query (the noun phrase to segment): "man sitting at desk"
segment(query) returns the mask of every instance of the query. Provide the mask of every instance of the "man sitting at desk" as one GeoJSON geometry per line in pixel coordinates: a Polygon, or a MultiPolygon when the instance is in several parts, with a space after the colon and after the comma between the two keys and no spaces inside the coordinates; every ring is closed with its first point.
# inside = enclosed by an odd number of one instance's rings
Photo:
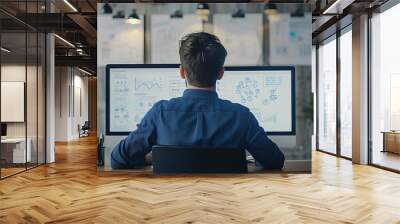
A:
{"type": "Polygon", "coordinates": [[[145,165],[145,157],[151,150],[153,145],[167,145],[190,146],[213,148],[223,147],[228,148],[245,148],[264,169],[282,169],[285,159],[283,154],[273,141],[269,139],[265,132],[249,109],[242,105],[218,98],[216,91],[216,81],[224,77],[224,64],[227,53],[224,47],[216,36],[203,32],[186,35],[181,41],[179,51],[181,64],[180,69],[180,77],[186,81],[187,88],[184,92],[182,97],[175,98],[167,101],[163,100],[155,104],[147,113],[138,125],[136,130],[132,132],[115,147],[111,155],[111,166],[115,169],[123,169],[140,167],[145,165]]]}

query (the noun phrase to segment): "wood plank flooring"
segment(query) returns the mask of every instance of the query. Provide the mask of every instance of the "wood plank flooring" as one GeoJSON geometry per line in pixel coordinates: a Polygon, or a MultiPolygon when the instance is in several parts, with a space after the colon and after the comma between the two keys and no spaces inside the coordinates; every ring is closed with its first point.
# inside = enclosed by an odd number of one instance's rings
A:
{"type": "Polygon", "coordinates": [[[96,155],[95,137],[85,139],[67,144],[57,144],[56,156],[57,163],[40,167],[0,181],[0,223],[213,223],[385,223],[400,223],[400,175],[368,166],[352,165],[351,162],[318,152],[313,152],[313,174],[260,174],[170,177],[157,177],[147,174],[98,172],[95,165],[96,155]]]}

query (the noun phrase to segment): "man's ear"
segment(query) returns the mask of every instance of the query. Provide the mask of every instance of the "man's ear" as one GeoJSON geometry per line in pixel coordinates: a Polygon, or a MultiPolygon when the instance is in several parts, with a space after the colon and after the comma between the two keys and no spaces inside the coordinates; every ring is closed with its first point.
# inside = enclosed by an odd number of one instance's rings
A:
{"type": "Polygon", "coordinates": [[[219,72],[218,76],[218,80],[221,80],[224,74],[224,68],[222,68],[219,72]]]}
{"type": "Polygon", "coordinates": [[[186,79],[186,70],[181,66],[183,65],[180,65],[179,70],[180,76],[182,79],[186,79]]]}

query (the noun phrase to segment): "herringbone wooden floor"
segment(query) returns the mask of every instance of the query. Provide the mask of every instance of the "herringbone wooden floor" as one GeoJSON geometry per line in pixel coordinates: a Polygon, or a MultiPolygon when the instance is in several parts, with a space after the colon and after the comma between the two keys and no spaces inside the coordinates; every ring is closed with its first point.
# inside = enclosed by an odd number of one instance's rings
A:
{"type": "Polygon", "coordinates": [[[0,223],[212,223],[383,223],[400,223],[400,175],[368,166],[352,165],[350,161],[315,152],[313,156],[313,174],[260,174],[213,176],[157,177],[148,174],[128,173],[98,173],[95,164],[95,138],[87,138],[80,141],[57,145],[57,163],[40,167],[10,178],[0,181],[0,223]]]}

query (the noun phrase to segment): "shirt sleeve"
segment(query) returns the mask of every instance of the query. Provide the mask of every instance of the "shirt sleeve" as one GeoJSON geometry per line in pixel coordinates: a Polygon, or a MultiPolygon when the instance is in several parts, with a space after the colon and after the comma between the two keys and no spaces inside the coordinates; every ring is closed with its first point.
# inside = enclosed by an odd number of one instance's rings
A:
{"type": "Polygon", "coordinates": [[[250,111],[249,116],[249,124],[246,136],[246,148],[249,153],[253,156],[255,160],[261,164],[264,169],[274,170],[278,169],[282,169],[283,165],[284,165],[285,157],[278,147],[273,141],[269,139],[265,132],[263,128],[259,126],[258,122],[253,114],[250,111]]]}
{"type": "Polygon", "coordinates": [[[131,132],[129,135],[118,144],[116,145],[111,154],[111,167],[114,169],[129,169],[144,166],[145,164],[145,157],[151,150],[156,141],[155,138],[156,133],[155,129],[154,116],[157,112],[154,106],[144,117],[138,125],[136,130],[131,132]]]}

